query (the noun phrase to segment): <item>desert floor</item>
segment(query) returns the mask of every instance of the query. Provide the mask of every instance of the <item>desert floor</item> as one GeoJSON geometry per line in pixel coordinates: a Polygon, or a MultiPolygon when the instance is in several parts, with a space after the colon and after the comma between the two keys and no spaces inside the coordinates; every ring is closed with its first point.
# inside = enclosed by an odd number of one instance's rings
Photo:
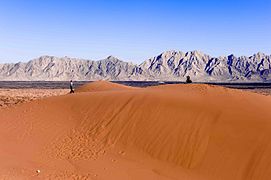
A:
{"type": "Polygon", "coordinates": [[[271,89],[248,89],[243,91],[248,91],[261,94],[264,95],[268,95],[266,96],[271,95],[271,89]]]}
{"type": "Polygon", "coordinates": [[[0,90],[1,103],[0,114],[0,179],[65,179],[122,180],[228,180],[268,180],[271,176],[271,96],[267,95],[270,91],[241,90],[229,89],[217,86],[194,84],[166,85],[144,88],[135,88],[103,81],[99,81],[85,85],[77,89],[75,94],[68,94],[69,90],[40,90],[34,89],[20,90],[0,90]]]}
{"type": "Polygon", "coordinates": [[[52,96],[57,96],[67,94],[69,93],[69,89],[0,89],[0,108],[3,107],[7,107],[9,106],[18,104],[35,100],[35,99],[39,99],[52,96]]]}

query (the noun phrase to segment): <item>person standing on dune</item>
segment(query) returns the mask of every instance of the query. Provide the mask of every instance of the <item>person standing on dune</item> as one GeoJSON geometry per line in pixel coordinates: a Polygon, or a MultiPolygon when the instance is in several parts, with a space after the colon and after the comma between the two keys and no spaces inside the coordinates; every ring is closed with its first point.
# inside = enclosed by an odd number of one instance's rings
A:
{"type": "Polygon", "coordinates": [[[187,85],[188,84],[192,83],[192,81],[190,77],[190,76],[185,77],[187,78],[186,81],[187,85]]]}
{"type": "Polygon", "coordinates": [[[74,93],[73,82],[71,79],[70,84],[70,93],[74,93]]]}

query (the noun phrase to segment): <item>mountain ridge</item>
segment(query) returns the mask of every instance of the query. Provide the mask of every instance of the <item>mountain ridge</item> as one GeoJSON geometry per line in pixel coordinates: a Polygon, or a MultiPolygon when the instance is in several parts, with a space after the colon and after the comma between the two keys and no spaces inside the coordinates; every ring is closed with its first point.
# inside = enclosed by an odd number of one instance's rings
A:
{"type": "Polygon", "coordinates": [[[184,81],[186,76],[190,76],[193,81],[200,82],[265,82],[271,80],[271,55],[267,55],[261,52],[248,56],[242,56],[238,57],[233,54],[226,56],[213,57],[198,50],[185,52],[172,50],[174,51],[166,51],[158,55],[143,61],[140,65],[121,60],[113,56],[109,56],[104,59],[95,61],[88,59],[83,59],[67,57],[59,57],[46,55],[31,60],[27,62],[9,63],[0,64],[0,79],[6,81],[11,81],[15,80],[20,81],[66,81],[71,79],[81,81],[105,80],[118,81],[164,81],[184,81]]]}

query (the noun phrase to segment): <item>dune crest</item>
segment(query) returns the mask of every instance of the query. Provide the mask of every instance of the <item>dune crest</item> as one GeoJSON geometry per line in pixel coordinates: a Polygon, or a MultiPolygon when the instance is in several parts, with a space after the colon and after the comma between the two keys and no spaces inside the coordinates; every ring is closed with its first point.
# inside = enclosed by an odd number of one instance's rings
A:
{"type": "Polygon", "coordinates": [[[90,83],[84,85],[76,89],[76,92],[91,92],[108,91],[115,91],[120,90],[135,89],[135,88],[119,84],[101,80],[102,81],[97,81],[90,83]]]}
{"type": "Polygon", "coordinates": [[[82,92],[97,92],[95,93],[83,93],[49,98],[28,103],[3,110],[0,110],[0,143],[6,147],[0,150],[0,157],[13,157],[4,159],[0,164],[0,168],[20,177],[29,177],[20,171],[22,168],[29,170],[40,166],[45,172],[42,177],[60,176],[65,169],[66,175],[74,173],[78,176],[95,178],[95,175],[85,173],[95,171],[101,179],[153,179],[264,179],[268,179],[271,175],[271,114],[269,110],[271,103],[271,97],[213,86],[203,85],[169,85],[147,88],[133,88],[106,82],[96,82],[82,87],[82,92]],[[18,162],[15,174],[9,167],[18,162]],[[100,167],[108,169],[109,174],[100,171],[100,167]]]}

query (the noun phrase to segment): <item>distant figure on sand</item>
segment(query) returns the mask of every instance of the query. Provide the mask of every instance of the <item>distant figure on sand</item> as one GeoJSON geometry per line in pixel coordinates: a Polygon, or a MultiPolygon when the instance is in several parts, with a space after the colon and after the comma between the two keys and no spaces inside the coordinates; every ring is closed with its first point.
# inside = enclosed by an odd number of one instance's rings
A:
{"type": "Polygon", "coordinates": [[[186,81],[186,83],[192,83],[192,79],[191,81],[190,76],[185,77],[187,78],[186,81]]]}
{"type": "Polygon", "coordinates": [[[74,93],[73,85],[73,81],[71,79],[70,84],[70,93],[74,93]]]}

